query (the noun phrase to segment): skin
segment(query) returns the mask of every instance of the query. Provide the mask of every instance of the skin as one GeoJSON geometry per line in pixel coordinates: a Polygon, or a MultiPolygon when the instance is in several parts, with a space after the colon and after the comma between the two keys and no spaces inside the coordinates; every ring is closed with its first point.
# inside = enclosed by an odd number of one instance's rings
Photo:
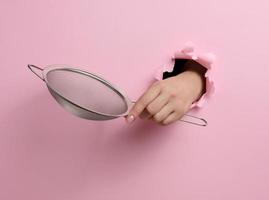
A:
{"type": "Polygon", "coordinates": [[[185,71],[175,76],[162,80],[156,82],[151,85],[141,96],[132,108],[126,118],[126,122],[130,123],[134,122],[138,118],[152,120],[161,125],[168,125],[178,120],[189,110],[192,103],[199,99],[201,95],[205,92],[205,82],[204,73],[207,71],[204,67],[194,61],[188,61],[185,66],[185,71]]]}

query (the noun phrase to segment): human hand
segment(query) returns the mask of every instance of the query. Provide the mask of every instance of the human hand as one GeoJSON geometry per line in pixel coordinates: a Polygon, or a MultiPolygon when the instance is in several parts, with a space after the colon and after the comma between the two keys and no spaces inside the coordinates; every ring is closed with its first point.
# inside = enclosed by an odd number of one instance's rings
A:
{"type": "Polygon", "coordinates": [[[204,88],[204,79],[202,75],[196,71],[188,70],[183,72],[176,76],[172,77],[153,83],[146,91],[138,100],[132,108],[126,118],[126,122],[132,122],[138,117],[145,119],[150,119],[162,125],[167,125],[172,123],[180,119],[189,109],[192,103],[200,97],[203,92],[204,88]]]}

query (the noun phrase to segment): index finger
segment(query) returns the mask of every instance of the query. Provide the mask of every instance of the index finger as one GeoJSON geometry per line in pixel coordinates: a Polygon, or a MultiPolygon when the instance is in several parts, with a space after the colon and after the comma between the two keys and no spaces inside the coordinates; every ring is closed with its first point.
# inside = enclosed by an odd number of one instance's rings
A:
{"type": "Polygon", "coordinates": [[[155,85],[152,85],[138,100],[132,108],[130,112],[129,113],[127,118],[133,116],[134,119],[138,117],[143,111],[147,106],[148,105],[158,96],[160,92],[160,88],[155,85]]]}

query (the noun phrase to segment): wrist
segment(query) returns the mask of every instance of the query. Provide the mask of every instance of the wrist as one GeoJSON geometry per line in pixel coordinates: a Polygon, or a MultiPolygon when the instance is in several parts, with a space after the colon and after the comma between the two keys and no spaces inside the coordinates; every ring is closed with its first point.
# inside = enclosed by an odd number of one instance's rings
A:
{"type": "Polygon", "coordinates": [[[188,60],[188,61],[184,66],[184,72],[191,74],[193,78],[194,81],[194,78],[197,82],[196,83],[198,91],[198,95],[196,97],[194,101],[197,101],[206,91],[206,80],[205,73],[207,72],[207,68],[206,68],[199,63],[193,60],[188,60]]]}
{"type": "Polygon", "coordinates": [[[184,77],[184,80],[185,78],[187,85],[188,83],[187,87],[189,91],[190,98],[192,101],[192,103],[196,101],[205,93],[206,87],[206,80],[204,76],[200,73],[196,71],[192,70],[187,70],[178,75],[176,76],[178,77],[180,76],[181,78],[184,77]]]}

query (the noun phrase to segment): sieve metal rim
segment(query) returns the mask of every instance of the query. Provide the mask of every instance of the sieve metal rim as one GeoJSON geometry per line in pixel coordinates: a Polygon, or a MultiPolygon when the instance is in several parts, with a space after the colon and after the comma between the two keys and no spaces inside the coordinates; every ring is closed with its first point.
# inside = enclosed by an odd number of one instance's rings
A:
{"type": "Polygon", "coordinates": [[[49,88],[59,95],[62,98],[72,104],[86,111],[94,113],[100,115],[110,117],[122,117],[126,116],[129,112],[132,104],[132,101],[128,98],[126,94],[116,86],[105,79],[99,75],[97,75],[93,73],[87,72],[87,71],[75,68],[68,65],[60,64],[52,64],[54,65],[49,65],[45,67],[42,71],[42,74],[43,80],[49,88]],[[60,92],[55,90],[49,83],[47,76],[48,73],[53,71],[55,70],[59,70],[75,72],[82,75],[85,75],[94,79],[106,85],[120,96],[126,105],[127,108],[125,112],[121,114],[116,115],[99,112],[98,111],[89,109],[82,106],[72,101],[65,97],[60,92]]]}

